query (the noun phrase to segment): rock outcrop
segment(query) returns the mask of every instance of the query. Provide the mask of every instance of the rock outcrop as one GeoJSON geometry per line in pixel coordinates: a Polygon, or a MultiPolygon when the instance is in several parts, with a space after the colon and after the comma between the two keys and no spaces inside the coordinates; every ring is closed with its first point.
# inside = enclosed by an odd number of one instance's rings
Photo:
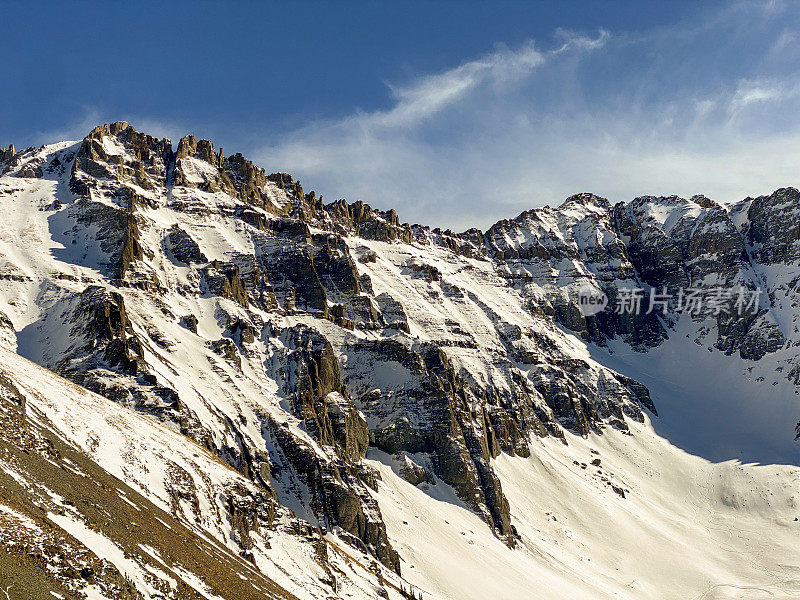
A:
{"type": "Polygon", "coordinates": [[[0,147],[0,175],[4,173],[7,167],[13,160],[16,154],[15,146],[12,143],[8,148],[4,148],[0,147]]]}

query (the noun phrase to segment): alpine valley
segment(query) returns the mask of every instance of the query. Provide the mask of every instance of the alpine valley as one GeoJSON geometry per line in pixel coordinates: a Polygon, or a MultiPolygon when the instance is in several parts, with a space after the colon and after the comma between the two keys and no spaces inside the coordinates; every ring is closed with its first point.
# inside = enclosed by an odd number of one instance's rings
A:
{"type": "Polygon", "coordinates": [[[0,599],[393,599],[797,599],[800,593],[800,369],[800,192],[792,187],[725,206],[705,197],[643,197],[615,205],[593,194],[574,195],[557,208],[536,208],[488,228],[457,233],[402,223],[396,213],[342,200],[326,203],[286,173],[269,174],[244,157],[188,135],[175,145],[120,122],[98,126],[82,140],[0,152],[0,599]],[[756,310],[741,313],[730,304],[689,314],[671,303],[662,311],[618,314],[613,305],[626,288],[675,292],[688,288],[758,290],[756,310]],[[578,307],[579,291],[590,284],[610,299],[607,309],[586,318],[578,307]]]}

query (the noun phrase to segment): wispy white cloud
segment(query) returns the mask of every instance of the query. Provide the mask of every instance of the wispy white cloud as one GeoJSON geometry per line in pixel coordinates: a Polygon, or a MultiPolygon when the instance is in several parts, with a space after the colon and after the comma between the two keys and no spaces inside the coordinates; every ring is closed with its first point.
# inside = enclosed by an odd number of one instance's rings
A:
{"type": "Polygon", "coordinates": [[[740,81],[734,94],[729,103],[729,112],[736,113],[744,109],[749,105],[756,103],[762,103],[770,101],[777,101],[782,99],[786,96],[786,91],[780,83],[776,82],[754,81],[744,80],[740,81]]]}
{"type": "Polygon", "coordinates": [[[391,87],[397,102],[391,110],[358,116],[350,121],[358,121],[365,126],[374,126],[390,128],[415,126],[461,99],[482,84],[492,81],[496,84],[512,82],[524,77],[545,60],[544,56],[535,50],[531,42],[516,51],[503,49],[485,57],[465,63],[444,73],[426,76],[406,87],[391,87]]]}
{"type": "Polygon", "coordinates": [[[601,29],[596,37],[588,36],[583,32],[559,28],[554,33],[554,37],[563,41],[561,46],[552,51],[552,54],[559,54],[573,49],[592,50],[598,50],[604,46],[611,36],[609,30],[601,29]]]}
{"type": "Polygon", "coordinates": [[[340,120],[316,121],[257,151],[256,158],[267,168],[297,173],[307,185],[333,199],[341,197],[399,209],[402,219],[455,228],[483,226],[536,205],[558,203],[573,192],[594,191],[616,202],[644,194],[703,193],[724,202],[798,183],[800,160],[800,75],[789,41],[799,19],[792,6],[735,3],[700,20],[633,35],[623,32],[589,34],[558,30],[550,47],[529,42],[516,49],[503,48],[440,73],[424,75],[404,84],[390,86],[394,105],[385,110],[355,113],[340,120]]]}
{"type": "MultiPolygon", "coordinates": [[[[423,76],[403,86],[390,86],[395,103],[389,110],[355,114],[337,121],[317,121],[284,137],[279,144],[263,148],[255,154],[260,163],[276,169],[285,169],[299,174],[323,190],[388,206],[393,203],[422,219],[431,215],[427,207],[442,200],[440,193],[455,199],[459,194],[459,173],[470,166],[463,161],[464,153],[472,153],[474,144],[480,145],[485,124],[476,112],[476,98],[480,103],[487,98],[503,99],[544,64],[570,52],[585,52],[601,47],[609,35],[603,31],[595,39],[573,33],[561,32],[562,45],[547,52],[539,52],[531,41],[514,50],[504,48],[441,73],[423,76]],[[470,138],[470,127],[477,134],[474,140],[466,140],[460,151],[447,148],[453,137],[470,138]],[[448,125],[455,115],[456,123],[448,125]]],[[[502,127],[513,127],[513,123],[504,123],[502,127]]]]}

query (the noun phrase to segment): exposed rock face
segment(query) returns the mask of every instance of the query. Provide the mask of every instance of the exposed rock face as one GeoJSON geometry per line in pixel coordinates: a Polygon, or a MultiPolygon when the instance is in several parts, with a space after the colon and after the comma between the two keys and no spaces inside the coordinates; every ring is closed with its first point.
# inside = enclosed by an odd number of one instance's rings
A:
{"type": "Polygon", "coordinates": [[[204,280],[208,288],[209,292],[213,295],[232,300],[246,307],[248,303],[247,291],[246,286],[240,275],[239,268],[235,263],[222,263],[215,261],[202,271],[204,280]]]}
{"type": "Polygon", "coordinates": [[[139,231],[135,216],[136,204],[132,195],[123,217],[124,227],[122,239],[122,247],[119,265],[117,271],[117,279],[124,279],[129,268],[134,261],[139,260],[143,258],[143,251],[139,241],[139,231]]]}
{"type": "Polygon", "coordinates": [[[760,196],[755,199],[743,201],[740,210],[749,204],[747,211],[748,222],[746,228],[747,240],[752,247],[753,259],[763,264],[771,264],[786,263],[800,258],[800,247],[797,242],[800,238],[800,223],[797,219],[797,206],[800,201],[800,192],[794,188],[782,188],[767,196],[760,196]]]}
{"type": "MultiPolygon", "coordinates": [[[[727,210],[706,198],[701,196],[686,200],[674,197],[662,199],[640,198],[627,205],[614,208],[621,234],[632,237],[628,246],[632,261],[644,283],[658,290],[667,290],[676,296],[679,288],[705,289],[708,295],[713,295],[717,288],[732,290],[739,286],[754,289],[747,272],[753,270],[746,243],[727,210]],[[662,222],[652,215],[652,206],[661,205],[672,212],[671,221],[662,222]]],[[[784,342],[783,336],[774,321],[763,311],[739,313],[734,306],[736,297],[727,299],[719,311],[709,307],[691,316],[698,322],[710,317],[716,321],[718,336],[715,346],[726,353],[739,352],[743,358],[757,360],[768,352],[775,352],[784,342]]]]}
{"type": "Polygon", "coordinates": [[[193,333],[197,334],[198,318],[194,315],[187,315],[181,318],[181,322],[187,329],[193,333]]]}
{"type": "Polygon", "coordinates": [[[417,486],[424,483],[433,484],[435,480],[428,470],[413,461],[409,456],[404,453],[400,453],[394,457],[399,463],[398,471],[401,477],[413,485],[417,486]]]}
{"type": "Polygon", "coordinates": [[[373,209],[368,205],[360,201],[350,204],[343,200],[339,200],[325,207],[325,211],[333,222],[338,224],[362,238],[383,241],[401,240],[410,244],[412,240],[412,233],[410,227],[406,224],[400,225],[398,216],[394,209],[384,212],[373,209]]]}
{"type": "MultiPolygon", "coordinates": [[[[581,340],[602,345],[615,337],[642,351],[668,341],[678,323],[690,322],[699,344],[754,361],[785,347],[787,319],[780,314],[796,304],[796,281],[782,280],[767,269],[798,258],[798,191],[790,189],[725,208],[705,198],[641,198],[618,206],[591,194],[575,195],[556,210],[545,206],[499,222],[486,231],[451,232],[401,224],[396,213],[342,200],[327,204],[287,174],[268,174],[238,154],[227,157],[210,142],[187,136],[176,145],[142,134],[123,122],[96,127],[76,148],[15,154],[11,175],[35,171],[56,181],[68,202],[49,205],[47,218],[60,228],[64,271],[49,288],[37,293],[47,310],[24,334],[33,359],[117,401],[154,416],[210,449],[274,498],[320,528],[332,528],[397,571],[400,565],[371,491],[377,480],[365,457],[370,446],[393,456],[403,477],[419,486],[447,485],[510,546],[517,541],[508,504],[492,461],[502,453],[529,456],[532,436],[553,436],[567,443],[567,432],[584,436],[611,426],[626,431],[656,410],[645,386],[598,364],[580,347],[581,340]],[[754,313],[739,315],[730,310],[684,315],[672,304],[666,310],[625,314],[613,310],[625,287],[674,292],[682,287],[740,286],[767,290],[754,313]],[[578,290],[589,283],[608,294],[608,309],[586,318],[578,307],[578,290]],[[52,339],[59,323],[70,324],[72,340],[52,339]]],[[[236,538],[246,551],[254,522],[247,506],[230,505],[236,538]]]]}
{"type": "Polygon", "coordinates": [[[117,122],[96,127],[83,141],[75,159],[70,185],[75,193],[88,195],[90,189],[101,188],[97,179],[128,180],[145,189],[151,189],[158,182],[163,180],[173,160],[173,152],[169,140],[156,138],[138,132],[125,122],[117,122]]]}
{"type": "MultiPolygon", "coordinates": [[[[74,340],[83,339],[83,346],[75,348],[75,354],[65,356],[57,370],[66,372],[75,368],[73,361],[78,357],[83,358],[85,352],[91,353],[93,363],[117,369],[128,374],[136,374],[139,369],[138,360],[141,353],[138,341],[132,331],[127,315],[123,298],[121,294],[99,286],[90,286],[77,296],[73,311],[71,312],[73,325],[70,332],[74,340]]],[[[86,366],[76,369],[77,373],[84,374],[86,366]]]]}
{"type": "Polygon", "coordinates": [[[16,154],[15,146],[12,144],[7,148],[0,148],[0,174],[3,174],[6,168],[13,160],[16,154]]]}
{"type": "MultiPolygon", "coordinates": [[[[176,186],[193,187],[208,192],[224,192],[241,201],[276,214],[284,214],[284,206],[276,202],[277,196],[264,170],[258,167],[238,153],[225,158],[222,149],[215,151],[213,143],[207,140],[198,140],[193,136],[187,136],[179,141],[175,157],[175,162],[171,184],[176,186]]],[[[292,190],[298,197],[302,198],[302,188],[297,181],[292,190]]],[[[282,180],[278,182],[281,190],[282,180]]]]}
{"type": "Polygon", "coordinates": [[[486,245],[490,254],[503,262],[512,281],[524,290],[545,287],[546,300],[539,310],[554,316],[556,320],[585,339],[601,343],[604,338],[619,335],[636,348],[657,345],[665,336],[656,315],[634,314],[618,314],[608,311],[587,318],[582,315],[575,300],[577,290],[584,283],[593,282],[608,295],[612,306],[617,298],[617,288],[627,284],[636,285],[637,273],[629,255],[629,250],[620,238],[618,224],[609,201],[591,194],[582,194],[569,198],[557,211],[547,207],[525,212],[515,219],[500,221],[487,231],[484,238],[477,240],[486,245]],[[563,274],[572,285],[562,286],[563,274]],[[525,239],[521,244],[514,239],[525,239]]]}
{"type": "MultiPolygon", "coordinates": [[[[721,290],[745,289],[757,293],[759,273],[773,253],[790,261],[794,227],[786,225],[771,242],[762,222],[786,221],[787,214],[764,216],[767,206],[777,205],[790,214],[793,198],[791,190],[780,190],[771,196],[742,202],[730,210],[700,195],[689,199],[644,197],[612,206],[604,199],[588,194],[571,197],[556,212],[548,207],[529,211],[512,220],[502,221],[490,228],[482,239],[466,235],[479,251],[482,246],[507,265],[510,277],[520,286],[538,290],[544,281],[547,302],[541,309],[584,338],[602,344],[610,337],[620,336],[637,349],[656,347],[669,337],[669,328],[680,319],[680,307],[675,305],[681,290],[697,290],[708,298],[721,290]],[[575,301],[576,289],[581,284],[591,284],[605,292],[610,301],[606,311],[584,318],[575,301]],[[626,314],[611,309],[619,305],[621,290],[640,288],[644,295],[640,311],[626,314]],[[650,293],[672,298],[665,310],[647,311],[650,293]],[[560,285],[552,274],[563,281],[565,272],[573,277],[574,284],[560,285]]],[[[715,323],[715,347],[729,354],[736,352],[745,359],[756,360],[779,349],[786,340],[769,309],[757,305],[753,311],[738,311],[735,294],[721,302],[719,310],[709,306],[690,315],[696,323],[710,317],[715,323]]]]}
{"type": "Polygon", "coordinates": [[[197,243],[183,230],[178,225],[174,225],[170,229],[165,241],[168,249],[177,260],[185,264],[202,263],[208,262],[206,256],[201,252],[197,243]]]}
{"type": "Polygon", "coordinates": [[[369,440],[369,432],[366,421],[355,407],[341,381],[338,361],[329,342],[317,331],[303,327],[287,330],[282,336],[286,348],[290,350],[286,358],[285,394],[290,397],[294,413],[302,420],[303,428],[323,446],[331,448],[335,457],[326,469],[306,446],[292,441],[288,457],[310,488],[319,490],[321,497],[316,509],[326,522],[336,523],[354,538],[355,543],[370,549],[384,564],[399,572],[399,558],[389,543],[379,509],[367,488],[372,476],[357,464],[365,455],[369,440]]]}

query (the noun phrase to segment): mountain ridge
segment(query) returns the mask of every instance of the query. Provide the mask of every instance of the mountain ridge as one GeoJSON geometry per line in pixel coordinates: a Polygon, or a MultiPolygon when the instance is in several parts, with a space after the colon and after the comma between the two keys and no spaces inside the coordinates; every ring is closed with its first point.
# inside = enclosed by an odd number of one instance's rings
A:
{"type": "MultiPolygon", "coordinates": [[[[800,193],[792,187],[725,207],[698,195],[690,199],[642,197],[617,205],[592,194],[575,194],[557,208],[534,208],[481,231],[455,233],[400,222],[396,212],[340,200],[326,204],[286,173],[268,174],[238,153],[227,157],[209,141],[184,136],[175,147],[121,122],[97,126],[80,142],[0,153],[0,198],[10,213],[0,232],[0,313],[11,328],[8,344],[24,356],[117,403],[148,416],[208,449],[277,503],[319,529],[399,574],[403,558],[394,547],[381,507],[381,469],[368,457],[378,455],[401,480],[436,497],[446,492],[512,549],[524,543],[495,465],[509,457],[535,459],[537,440],[587,438],[609,432],[639,435],[657,408],[647,388],[629,375],[606,367],[585,346],[611,350],[622,344],[641,355],[676,343],[679,328],[698,349],[742,360],[742,376],[779,390],[778,410],[796,419],[800,364],[797,348],[798,229],[791,220],[800,210],[800,193]],[[625,288],[674,292],[692,286],[708,294],[721,287],[766,291],[752,314],[736,314],[731,298],[723,310],[688,314],[669,303],[662,313],[618,313],[612,309],[625,288]],[[579,308],[579,290],[589,283],[609,296],[609,310],[586,317],[579,308]]],[[[224,535],[257,562],[268,560],[269,552],[249,544],[247,529],[224,535]]],[[[631,491],[608,477],[604,484],[622,499],[631,491]]],[[[231,508],[219,507],[219,515],[241,522],[231,508]]]]}

